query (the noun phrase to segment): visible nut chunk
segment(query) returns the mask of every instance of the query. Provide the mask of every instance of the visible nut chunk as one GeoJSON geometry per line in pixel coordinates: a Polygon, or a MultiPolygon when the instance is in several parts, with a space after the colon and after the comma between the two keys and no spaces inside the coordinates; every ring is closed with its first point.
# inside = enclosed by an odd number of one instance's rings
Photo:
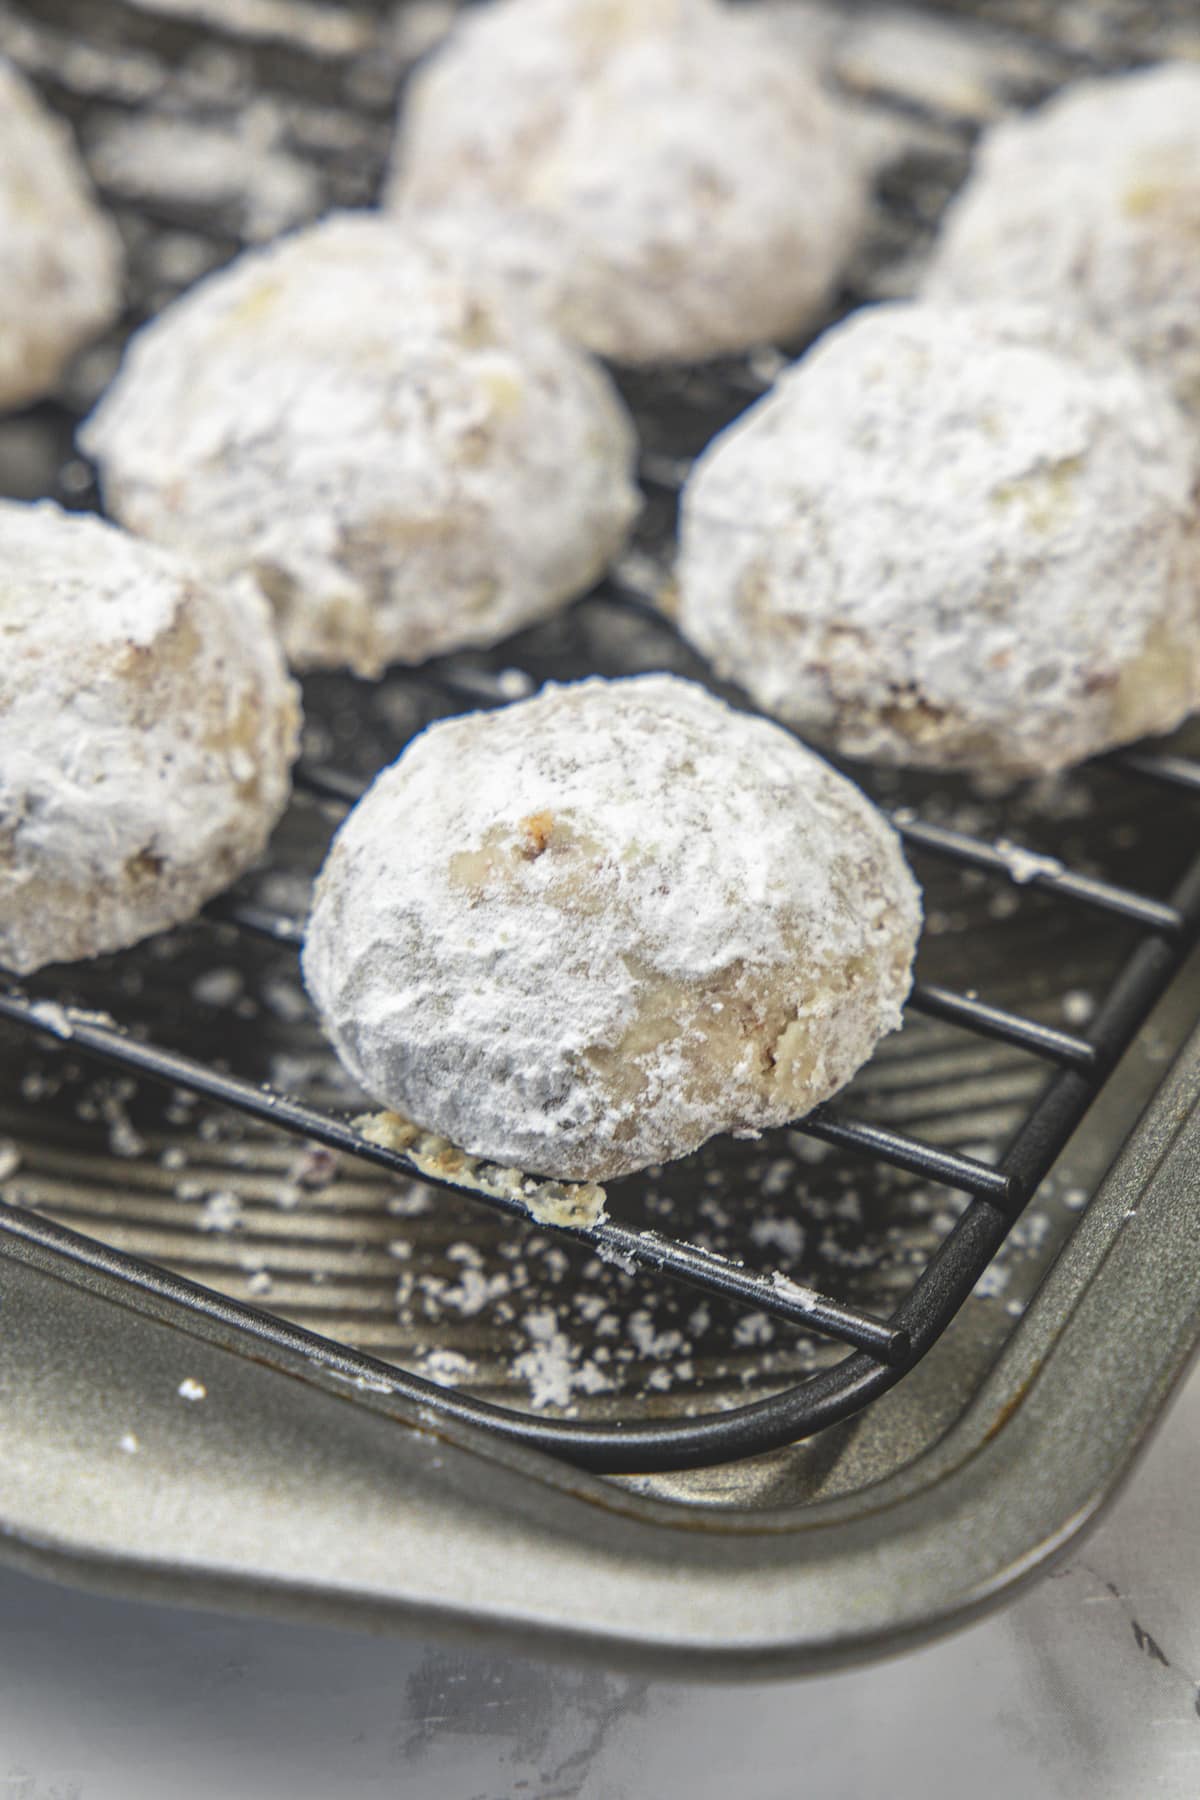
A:
{"type": "Polygon", "coordinates": [[[523,837],[523,854],[531,860],[541,855],[549,845],[554,823],[552,815],[547,812],[540,812],[529,816],[520,823],[523,837]]]}

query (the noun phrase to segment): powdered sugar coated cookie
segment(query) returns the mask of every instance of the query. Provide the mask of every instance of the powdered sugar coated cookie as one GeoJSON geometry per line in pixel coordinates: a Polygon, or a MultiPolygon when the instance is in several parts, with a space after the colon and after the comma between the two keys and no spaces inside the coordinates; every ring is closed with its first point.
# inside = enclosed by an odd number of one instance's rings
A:
{"type": "Polygon", "coordinates": [[[29,86],[7,62],[0,60],[0,409],[21,407],[52,389],[73,354],[105,328],[120,311],[123,252],[118,234],[96,205],[82,165],[66,127],[48,112],[29,86]]]}
{"type": "Polygon", "coordinates": [[[843,122],[805,64],[767,19],[708,0],[502,0],[471,12],[408,87],[401,116],[387,203],[402,210],[450,209],[445,229],[474,244],[476,253],[522,283],[563,330],[602,355],[628,364],[695,360],[797,333],[825,308],[864,218],[867,177],[843,122]]]}
{"type": "Polygon", "coordinates": [[[298,729],[298,706],[262,598],[251,588],[239,594],[204,583],[185,563],[96,519],[62,512],[47,502],[33,507],[3,501],[0,511],[0,875],[0,966],[20,972],[114,950],[188,918],[255,859],[286,803],[298,729]]]}
{"type": "Polygon", "coordinates": [[[1161,376],[1186,411],[1200,420],[1200,68],[1179,63],[1071,86],[1035,112],[993,127],[981,144],[974,172],[949,210],[925,287],[930,297],[945,300],[1034,300],[1077,313],[1161,376]]]}
{"type": "Polygon", "coordinates": [[[296,667],[345,666],[373,676],[390,662],[414,663],[464,645],[489,645],[547,614],[593,583],[622,545],[639,505],[631,474],[636,446],[631,421],[606,374],[510,296],[470,272],[459,257],[379,215],[347,213],[244,256],[185,295],[134,338],[117,381],[81,433],[81,445],[99,461],[106,504],[132,530],[190,552],[219,573],[252,572],[271,599],[288,656],[296,667]]]}
{"type": "Polygon", "coordinates": [[[700,458],[684,492],[679,573],[681,627],[722,673],[740,682],[764,708],[847,755],[892,762],[1033,774],[1069,765],[1110,746],[1172,727],[1200,701],[1200,528],[1193,463],[1182,418],[1153,382],[1109,344],[1039,308],[904,305],[865,310],[831,332],[700,458]]]}
{"type": "Polygon", "coordinates": [[[382,774],[341,828],[319,881],[304,953],[305,978],[338,1053],[369,1094],[471,1153],[557,1178],[598,1181],[689,1152],[719,1131],[781,1124],[811,1109],[845,1083],[899,1019],[920,920],[919,897],[892,830],[859,790],[773,724],[734,712],[699,687],[667,675],[549,688],[530,701],[433,725],[382,774]]]}

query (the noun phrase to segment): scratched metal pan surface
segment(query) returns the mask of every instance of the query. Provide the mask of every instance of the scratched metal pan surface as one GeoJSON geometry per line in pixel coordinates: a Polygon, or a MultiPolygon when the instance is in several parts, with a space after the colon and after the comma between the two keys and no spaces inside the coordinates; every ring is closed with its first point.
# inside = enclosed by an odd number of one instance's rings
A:
{"type": "MultiPolygon", "coordinates": [[[[0,1394],[4,1395],[0,1553],[68,1581],[206,1602],[554,1641],[575,1653],[724,1672],[812,1666],[895,1648],[970,1615],[1042,1565],[1097,1511],[1131,1461],[1194,1346],[1200,1261],[1191,1197],[1200,1055],[1190,1041],[1200,969],[1178,978],[943,1340],[888,1396],[811,1441],[722,1468],[608,1481],[581,1474],[313,1367],[299,1349],[180,1304],[169,1275],[490,1401],[582,1418],[679,1417],[766,1397],[842,1354],[822,1340],[585,1256],[554,1234],[307,1147],[199,1101],[101,1073],[65,1046],[0,1034],[0,1196],[32,1224],[0,1261],[0,1394]],[[67,1259],[35,1230],[44,1216],[165,1272],[158,1285],[132,1289],[101,1253],[67,1259]]],[[[55,401],[0,424],[0,490],[91,503],[90,471],[71,454],[73,424],[109,376],[124,331],[243,244],[375,194],[403,70],[451,15],[437,4],[381,11],[222,0],[41,0],[0,8],[0,44],[73,124],[131,250],[132,302],[121,332],[82,359],[55,401]]],[[[879,167],[875,220],[841,305],[907,290],[981,123],[1087,69],[1187,51],[1190,7],[983,5],[883,12],[781,3],[780,18],[851,98],[879,167]]],[[[782,1131],[755,1143],[718,1142],[682,1164],[613,1187],[612,1212],[886,1314],[954,1223],[959,1196],[782,1131]]],[[[161,1042],[318,1104],[352,1110],[357,1100],[318,1036],[291,953],[206,922],[54,979],[54,996],[109,1011],[161,1042]]],[[[1083,1026],[1129,944],[1128,927],[1017,885],[930,863],[920,975],[1071,1030],[1083,1026]]],[[[1013,795],[858,771],[880,799],[987,838],[1006,838],[1147,894],[1166,895],[1196,846],[1197,802],[1099,769],[1013,795]]],[[[992,1161],[1028,1110],[1046,1075],[1034,1057],[916,1018],[863,1070],[846,1102],[859,1116],[992,1161]]],[[[672,524],[671,474],[760,388],[777,359],[767,348],[742,362],[627,380],[646,450],[648,512],[625,579],[645,587],[665,565],[672,524]]],[[[596,597],[458,672],[518,670],[530,680],[692,665],[672,636],[596,597]]],[[[418,675],[370,686],[335,676],[306,682],[308,756],[366,777],[447,704],[443,687],[418,675]]],[[[333,820],[298,800],[251,889],[299,915],[333,820]]]]}

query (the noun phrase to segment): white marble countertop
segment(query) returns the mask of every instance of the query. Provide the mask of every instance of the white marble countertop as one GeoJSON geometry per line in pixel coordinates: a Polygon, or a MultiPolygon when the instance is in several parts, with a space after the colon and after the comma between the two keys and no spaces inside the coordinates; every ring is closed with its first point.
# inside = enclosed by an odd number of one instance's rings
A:
{"type": "Polygon", "coordinates": [[[410,1795],[426,1800],[721,1800],[733,1791],[754,1800],[918,1800],[970,1794],[972,1800],[1195,1800],[1200,1788],[1200,1368],[1181,1393],[1140,1469],[1108,1518],[1058,1573],[999,1614],[944,1642],[870,1668],[772,1685],[693,1686],[555,1667],[525,1660],[314,1627],[289,1626],[88,1597],[7,1572],[0,1573],[0,1800],[301,1800],[410,1795]]]}

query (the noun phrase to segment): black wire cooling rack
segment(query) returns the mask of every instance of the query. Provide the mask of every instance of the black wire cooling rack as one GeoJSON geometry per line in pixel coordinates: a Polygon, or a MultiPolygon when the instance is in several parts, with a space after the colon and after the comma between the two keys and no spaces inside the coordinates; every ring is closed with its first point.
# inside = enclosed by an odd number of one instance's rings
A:
{"type": "MultiPolygon", "coordinates": [[[[1081,868],[893,809],[892,816],[914,858],[941,860],[979,880],[1039,891],[1051,908],[1107,914],[1137,939],[1111,974],[1087,1029],[1076,1034],[985,1002],[968,989],[919,983],[908,1007],[979,1038],[1001,1042],[1049,1066],[1046,1081],[994,1164],[825,1106],[795,1128],[848,1156],[895,1167],[968,1197],[964,1208],[891,1310],[862,1308],[778,1275],[755,1274],[733,1257],[610,1219],[583,1229],[541,1226],[586,1253],[701,1290],[850,1346],[847,1355],[762,1400],[690,1416],[573,1420],[520,1411],[459,1393],[193,1282],[17,1205],[0,1205],[0,1237],[38,1243],[68,1262],[116,1275],[132,1292],[236,1329],[245,1342],[271,1345],[374,1391],[381,1389],[600,1473],[647,1472],[715,1465],[799,1440],[847,1416],[890,1388],[932,1347],[979,1279],[1200,936],[1200,852],[1166,898],[1102,880],[1081,868]]],[[[236,126],[236,110],[250,94],[268,95],[287,150],[314,177],[314,208],[368,203],[378,189],[400,65],[394,31],[367,31],[368,11],[355,13],[365,44],[351,55],[253,40],[203,21],[153,19],[125,1],[60,0],[0,8],[0,48],[19,59],[95,152],[137,112],[236,126]]],[[[62,1003],[53,972],[30,986],[0,981],[0,1018],[31,1034],[45,1034],[102,1065],[196,1095],[389,1172],[460,1192],[473,1203],[528,1220],[520,1200],[485,1197],[362,1137],[348,1120],[154,1042],[102,1014],[62,1003]]],[[[142,169],[125,170],[108,197],[124,227],[131,256],[131,306],[120,335],[158,308],[166,292],[230,255],[247,236],[236,203],[164,197],[142,169]],[[171,275],[185,250],[189,273],[171,275]]],[[[938,149],[921,148],[882,180],[874,262],[914,249],[964,170],[968,131],[952,119],[938,149]]],[[[38,474],[20,467],[19,493],[44,493],[59,462],[58,496],[73,505],[94,504],[87,471],[71,454],[74,426],[96,390],[84,387],[38,412],[50,450],[38,474]]],[[[677,393],[652,387],[635,410],[647,432],[643,482],[666,514],[684,466],[676,460],[677,393]]],[[[1141,781],[1179,795],[1179,835],[1196,833],[1184,799],[1200,795],[1200,764],[1161,750],[1135,750],[1104,760],[1103,781],[1141,781]]],[[[299,946],[303,921],[235,893],[209,907],[209,917],[281,946],[299,946]]],[[[451,707],[499,704],[509,695],[493,674],[451,665],[389,680],[439,682],[451,707]]],[[[311,762],[297,769],[297,787],[330,807],[352,804],[362,784],[347,772],[311,762]]],[[[745,364],[723,370],[705,428],[710,436],[763,385],[745,364]]],[[[1055,42],[1055,11],[1033,8],[1049,85],[1090,62],[1055,42]]],[[[612,618],[646,610],[644,597],[607,584],[583,603],[612,618]]],[[[964,9],[1005,19],[997,0],[964,9]]],[[[1137,49],[1113,43],[1109,66],[1137,49]]],[[[871,297],[871,280],[843,304],[871,297]]],[[[799,1168],[792,1199],[802,1216],[799,1168]]]]}
{"type": "MultiPolygon", "coordinates": [[[[967,1205],[894,1310],[883,1317],[777,1275],[751,1273],[741,1263],[652,1230],[633,1230],[610,1218],[585,1227],[539,1224],[592,1254],[704,1291],[848,1345],[850,1355],[765,1399],[724,1411],[681,1418],[601,1421],[546,1418],[468,1397],[199,1286],[35,1214],[4,1208],[0,1232],[30,1239],[282,1348],[300,1349],[310,1361],[597,1472],[616,1474],[708,1466],[760,1453],[812,1434],[856,1411],[891,1387],[930,1349],[978,1281],[1124,1052],[1200,937],[1200,852],[1168,898],[1162,899],[1070,869],[1057,859],[922,821],[902,807],[891,815],[909,850],[1003,882],[1041,890],[1061,906],[1095,909],[1134,928],[1138,937],[1082,1033],[1077,1035],[985,1002],[972,993],[918,982],[907,1008],[1026,1052],[1052,1066],[1042,1090],[996,1164],[940,1148],[824,1105],[795,1128],[846,1153],[892,1166],[969,1196],[967,1205]]],[[[531,1216],[519,1198],[487,1195],[432,1172],[424,1159],[368,1141],[349,1121],[137,1036],[105,1015],[67,1006],[13,982],[0,991],[0,1018],[59,1040],[110,1067],[215,1101],[283,1131],[526,1220],[531,1216]]],[[[1104,759],[1112,779],[1138,780],[1200,796],[1200,762],[1143,748],[1104,759]]],[[[300,947],[304,921],[234,894],[212,903],[208,916],[280,945],[300,947]]],[[[338,769],[302,763],[296,771],[297,788],[333,808],[353,804],[364,784],[338,769]]],[[[446,696],[459,704],[506,703],[503,679],[473,672],[438,677],[446,696]]],[[[597,598],[613,609],[647,610],[645,600],[611,587],[597,598]]]]}

